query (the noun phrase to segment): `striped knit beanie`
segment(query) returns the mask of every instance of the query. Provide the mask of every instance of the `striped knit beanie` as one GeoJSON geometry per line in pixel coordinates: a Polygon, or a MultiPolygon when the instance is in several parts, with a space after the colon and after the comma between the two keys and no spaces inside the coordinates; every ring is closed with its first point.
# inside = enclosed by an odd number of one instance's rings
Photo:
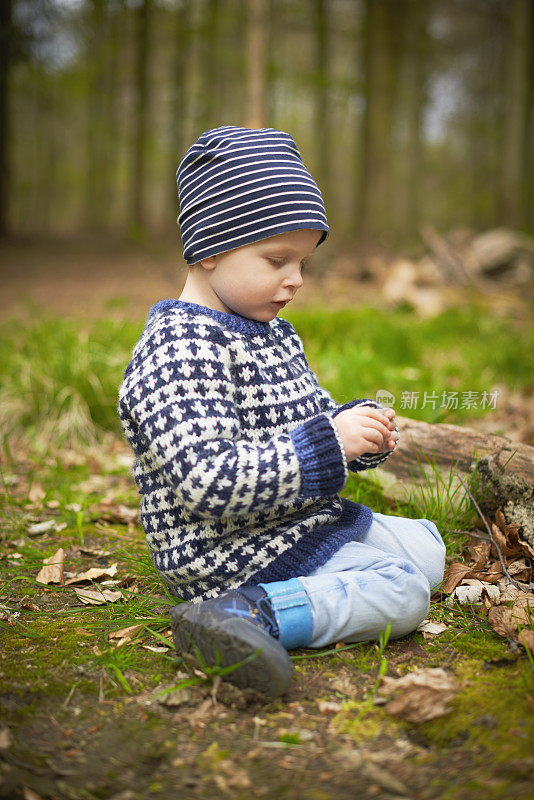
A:
{"type": "Polygon", "coordinates": [[[206,130],[186,153],[178,168],[177,179],[180,213],[177,221],[180,227],[184,251],[182,256],[189,266],[200,260],[277,234],[298,229],[316,229],[324,231],[318,245],[328,237],[329,231],[323,199],[317,185],[305,166],[293,139],[289,134],[271,128],[253,129],[231,126],[206,130]]]}

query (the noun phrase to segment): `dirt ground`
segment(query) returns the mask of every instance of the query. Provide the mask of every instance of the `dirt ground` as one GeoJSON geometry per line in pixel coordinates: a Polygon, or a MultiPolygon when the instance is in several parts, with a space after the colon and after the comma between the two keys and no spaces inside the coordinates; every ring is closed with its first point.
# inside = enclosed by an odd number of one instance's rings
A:
{"type": "MultiPolygon", "coordinates": [[[[121,625],[81,604],[71,587],[39,586],[19,576],[35,576],[37,562],[23,562],[28,553],[17,539],[1,556],[6,579],[0,596],[3,644],[0,656],[0,797],[12,800],[136,800],[155,798],[269,797],[293,800],[351,800],[355,797],[421,800],[513,797],[522,800],[533,797],[534,759],[532,755],[534,697],[525,654],[509,651],[506,640],[493,634],[480,614],[471,611],[467,625],[463,613],[433,603],[429,618],[445,620],[447,631],[436,637],[416,632],[387,646],[387,676],[399,677],[408,671],[441,667],[457,681],[459,692],[443,717],[417,724],[394,716],[372,700],[380,660],[376,645],[369,643],[325,654],[298,650],[290,692],[273,702],[225,684],[203,682],[168,694],[169,688],[190,675],[176,657],[142,649],[141,641],[123,645],[122,681],[116,681],[111,665],[119,649],[109,644],[107,629],[121,625]]],[[[81,571],[95,565],[94,553],[103,553],[97,564],[107,566],[118,558],[120,575],[125,569],[120,547],[144,548],[140,528],[114,523],[109,532],[88,524],[83,548],[68,529],[61,535],[50,533],[33,540],[33,553],[63,544],[69,569],[81,571]]],[[[157,611],[169,613],[165,598],[154,596],[157,611]]]]}
{"type": "MultiPolygon", "coordinates": [[[[36,305],[54,313],[70,315],[95,316],[105,311],[141,319],[156,300],[179,296],[188,271],[177,246],[159,246],[155,243],[142,247],[126,244],[120,241],[61,240],[40,240],[28,239],[9,242],[0,245],[2,291],[0,299],[0,319],[12,314],[21,315],[31,313],[32,306],[36,305]]],[[[331,268],[322,275],[310,274],[295,299],[294,306],[327,303],[331,308],[376,298],[376,291],[364,284],[358,284],[346,276],[344,269],[338,265],[331,268]]]]}

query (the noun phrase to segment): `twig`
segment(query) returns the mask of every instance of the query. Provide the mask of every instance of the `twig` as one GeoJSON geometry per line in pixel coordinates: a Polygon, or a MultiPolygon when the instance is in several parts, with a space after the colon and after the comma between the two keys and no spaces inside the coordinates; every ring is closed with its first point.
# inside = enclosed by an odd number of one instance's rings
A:
{"type": "Polygon", "coordinates": [[[486,542],[492,542],[488,537],[475,533],[468,531],[452,529],[442,529],[444,532],[460,534],[465,534],[473,537],[478,538],[486,542]]]}
{"type": "Polygon", "coordinates": [[[506,567],[502,553],[493,536],[491,529],[480,508],[468,487],[459,474],[458,478],[462,484],[473,503],[488,532],[489,537],[498,554],[502,570],[505,575],[514,586],[522,591],[522,588],[520,584],[512,578],[506,567]]]}

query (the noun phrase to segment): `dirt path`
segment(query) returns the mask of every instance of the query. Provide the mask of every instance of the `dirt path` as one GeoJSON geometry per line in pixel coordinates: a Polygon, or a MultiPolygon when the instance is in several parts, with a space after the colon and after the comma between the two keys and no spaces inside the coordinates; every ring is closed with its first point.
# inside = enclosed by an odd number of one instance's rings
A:
{"type": "MultiPolygon", "coordinates": [[[[186,276],[187,267],[181,259],[178,247],[137,247],[118,242],[101,243],[76,239],[61,241],[19,241],[3,244],[0,248],[2,291],[0,303],[0,318],[12,314],[27,315],[34,304],[50,312],[69,315],[96,316],[106,313],[142,317],[153,303],[160,299],[179,296],[186,276]]],[[[322,277],[312,274],[306,277],[305,285],[298,293],[294,302],[296,307],[315,303],[332,307],[340,307],[376,299],[376,290],[365,284],[357,284],[346,276],[341,268],[332,268],[322,277]]]]}

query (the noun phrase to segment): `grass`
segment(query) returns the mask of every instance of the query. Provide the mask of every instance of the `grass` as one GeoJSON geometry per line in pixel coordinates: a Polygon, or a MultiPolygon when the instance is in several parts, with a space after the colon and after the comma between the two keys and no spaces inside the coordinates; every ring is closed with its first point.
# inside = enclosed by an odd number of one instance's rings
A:
{"type": "MultiPolygon", "coordinates": [[[[430,320],[418,320],[402,309],[386,313],[364,307],[334,312],[323,310],[293,310],[286,315],[302,337],[309,362],[323,384],[340,403],[356,397],[374,397],[379,389],[386,389],[395,395],[397,411],[422,420],[464,423],[489,411],[482,408],[482,394],[503,385],[510,391],[521,391],[531,380],[534,364],[534,328],[499,319],[474,306],[449,310],[430,320]],[[459,409],[441,407],[442,391],[459,392],[459,409]],[[402,411],[404,393],[419,393],[417,407],[402,411]],[[478,392],[475,408],[462,408],[462,392],[478,392]],[[436,400],[422,408],[424,393],[438,395],[436,400]]],[[[130,322],[107,319],[89,321],[36,315],[30,324],[15,319],[4,321],[0,327],[0,428],[7,437],[25,430],[43,452],[58,447],[92,442],[98,432],[121,433],[116,413],[117,390],[143,322],[130,322]]]]}
{"type": "Polygon", "coordinates": [[[322,309],[287,310],[284,315],[295,326],[303,341],[308,361],[325,386],[339,402],[347,402],[356,396],[374,398],[378,390],[386,389],[396,397],[396,410],[411,417],[431,422],[467,423],[474,416],[481,416],[488,411],[482,407],[482,393],[504,386],[511,391],[521,391],[531,382],[534,365],[534,327],[508,319],[499,319],[482,308],[472,305],[449,310],[431,319],[417,320],[407,311],[382,312],[365,307],[334,312],[322,309]],[[459,409],[445,408],[441,406],[442,392],[458,392],[459,409]],[[463,392],[477,392],[476,407],[462,408],[463,392]],[[403,410],[403,397],[414,392],[418,394],[416,407],[403,410]],[[438,398],[431,403],[429,398],[434,392],[438,398]],[[422,407],[426,391],[427,405],[422,407]]]}

